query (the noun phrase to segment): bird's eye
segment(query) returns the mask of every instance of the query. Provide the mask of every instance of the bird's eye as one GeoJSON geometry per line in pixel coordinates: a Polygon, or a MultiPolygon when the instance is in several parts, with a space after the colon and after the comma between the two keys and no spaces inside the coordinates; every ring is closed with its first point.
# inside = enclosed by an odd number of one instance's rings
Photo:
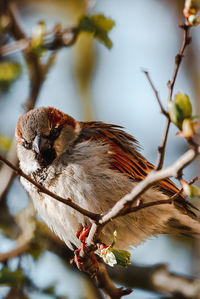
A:
{"type": "Polygon", "coordinates": [[[32,148],[32,144],[27,142],[24,138],[23,140],[23,146],[27,149],[31,149],[32,148]]]}
{"type": "Polygon", "coordinates": [[[55,127],[51,129],[50,136],[51,139],[55,139],[59,136],[60,132],[60,128],[57,128],[55,127]]]}

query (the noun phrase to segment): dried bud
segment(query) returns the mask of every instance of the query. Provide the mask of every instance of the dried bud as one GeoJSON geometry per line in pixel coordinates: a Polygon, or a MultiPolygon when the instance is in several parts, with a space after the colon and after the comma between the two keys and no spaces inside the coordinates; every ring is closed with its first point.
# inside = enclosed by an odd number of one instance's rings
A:
{"type": "Polygon", "coordinates": [[[189,25],[194,26],[195,26],[199,25],[200,21],[199,17],[197,16],[199,15],[191,15],[188,17],[188,21],[189,25]]]}
{"type": "Polygon", "coordinates": [[[113,254],[111,249],[109,248],[105,249],[102,252],[102,256],[105,263],[113,267],[116,263],[117,265],[117,261],[115,255],[113,254]]]}
{"type": "Polygon", "coordinates": [[[115,245],[117,235],[115,230],[114,234],[114,239],[111,246],[106,246],[105,244],[99,243],[97,244],[98,248],[95,253],[99,255],[103,259],[105,263],[111,266],[113,266],[116,264],[121,266],[124,267],[128,266],[130,263],[130,259],[131,255],[129,251],[123,250],[115,249],[112,247],[114,243],[115,245]]]}
{"type": "Polygon", "coordinates": [[[35,53],[39,55],[39,56],[42,55],[45,50],[43,46],[43,44],[45,33],[45,22],[40,21],[35,27],[34,26],[31,42],[31,46],[35,53]]]}
{"type": "Polygon", "coordinates": [[[190,15],[196,15],[197,13],[200,9],[200,0],[185,0],[184,12],[183,10],[183,12],[185,17],[188,18],[189,18],[190,15]]]}
{"type": "Polygon", "coordinates": [[[183,123],[182,124],[182,133],[185,138],[191,138],[193,137],[195,133],[194,128],[194,126],[191,120],[189,119],[184,119],[183,123]]]}

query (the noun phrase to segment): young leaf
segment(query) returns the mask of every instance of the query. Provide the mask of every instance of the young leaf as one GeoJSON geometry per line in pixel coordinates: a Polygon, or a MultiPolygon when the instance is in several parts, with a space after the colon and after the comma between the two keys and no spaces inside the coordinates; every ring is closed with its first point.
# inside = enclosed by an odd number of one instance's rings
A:
{"type": "Polygon", "coordinates": [[[11,271],[8,267],[4,267],[0,272],[0,285],[17,285],[23,281],[23,273],[21,269],[19,269],[15,271],[11,271]]]}
{"type": "Polygon", "coordinates": [[[12,140],[5,136],[4,135],[0,135],[0,150],[5,151],[5,152],[9,150],[11,146],[12,142],[12,140]]]}
{"type": "Polygon", "coordinates": [[[111,245],[110,246],[110,247],[114,247],[115,243],[116,245],[117,237],[117,231],[115,230],[113,234],[113,241],[111,245]]]}
{"type": "Polygon", "coordinates": [[[114,21],[110,20],[112,19],[107,18],[103,15],[101,14],[97,14],[99,15],[88,16],[84,16],[80,19],[78,27],[79,27],[80,31],[86,32],[93,35],[94,37],[104,43],[106,47],[111,48],[112,46],[112,42],[109,37],[108,35],[109,31],[113,28],[114,24],[114,21]]]}
{"type": "Polygon", "coordinates": [[[45,22],[41,21],[35,27],[33,31],[31,42],[31,45],[33,52],[39,56],[42,56],[46,50],[43,46],[43,44],[45,33],[45,22]]]}
{"type": "Polygon", "coordinates": [[[182,133],[185,138],[192,138],[194,136],[195,132],[194,127],[194,123],[190,120],[192,119],[184,119],[183,123],[182,124],[182,133]]]}
{"type": "Polygon", "coordinates": [[[189,10],[193,10],[192,9],[196,11],[196,13],[199,9],[200,11],[200,0],[185,0],[185,9],[189,10]]]}
{"type": "Polygon", "coordinates": [[[98,254],[103,259],[105,263],[113,267],[116,264],[125,267],[129,264],[130,264],[130,259],[131,255],[129,251],[123,250],[115,249],[110,246],[107,246],[101,243],[96,252],[96,254],[98,254]]]}
{"type": "Polygon", "coordinates": [[[35,260],[39,259],[43,252],[43,249],[38,245],[34,245],[36,244],[32,245],[30,249],[29,248],[28,252],[33,258],[35,260]]]}
{"type": "Polygon", "coordinates": [[[130,264],[131,264],[130,260],[131,256],[130,252],[129,252],[125,250],[113,249],[112,247],[111,251],[114,255],[116,259],[117,263],[117,265],[124,267],[126,267],[130,264]]]}
{"type": "Polygon", "coordinates": [[[0,64],[0,88],[6,91],[10,86],[10,84],[16,80],[19,76],[21,72],[21,67],[19,63],[10,61],[1,61],[0,64]]]}
{"type": "Polygon", "coordinates": [[[193,15],[193,16],[197,15],[197,14],[200,9],[200,0],[185,0],[185,4],[183,12],[185,17],[188,18],[193,15]]]}
{"type": "Polygon", "coordinates": [[[200,21],[199,17],[197,16],[199,15],[194,14],[196,15],[189,15],[188,20],[189,25],[194,26],[195,26],[199,25],[200,21]]]}
{"type": "Polygon", "coordinates": [[[200,191],[199,188],[193,185],[191,185],[186,182],[182,182],[182,186],[185,193],[188,197],[196,197],[200,195],[200,191]]]}
{"type": "Polygon", "coordinates": [[[175,100],[174,101],[170,101],[168,105],[168,110],[171,121],[180,129],[182,128],[182,124],[184,119],[187,118],[191,118],[192,116],[192,106],[189,97],[180,93],[179,93],[175,96],[175,100]]]}
{"type": "Polygon", "coordinates": [[[43,289],[42,292],[42,293],[50,295],[54,295],[55,291],[55,285],[52,285],[48,286],[49,287],[43,289]]]}

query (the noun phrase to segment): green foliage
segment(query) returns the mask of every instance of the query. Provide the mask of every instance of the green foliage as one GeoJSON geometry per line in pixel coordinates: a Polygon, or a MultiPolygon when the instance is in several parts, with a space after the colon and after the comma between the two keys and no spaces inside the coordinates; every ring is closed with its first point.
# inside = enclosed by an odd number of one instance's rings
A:
{"type": "Polygon", "coordinates": [[[84,16],[80,19],[78,27],[79,27],[80,31],[86,32],[92,35],[97,39],[104,43],[107,48],[111,48],[112,46],[112,42],[109,37],[108,35],[109,31],[113,28],[114,24],[114,21],[110,20],[112,19],[107,18],[103,15],[101,14],[97,14],[99,15],[88,16],[84,16]]]}
{"type": "Polygon", "coordinates": [[[12,61],[1,61],[0,64],[0,89],[4,91],[7,91],[12,83],[18,78],[21,72],[21,67],[19,63],[12,61]]]}
{"type": "Polygon", "coordinates": [[[0,34],[2,34],[7,26],[9,25],[9,21],[10,21],[8,16],[6,15],[0,15],[0,34]]]}
{"type": "Polygon", "coordinates": [[[42,290],[42,293],[50,295],[54,295],[55,291],[55,286],[53,285],[51,285],[46,288],[42,290]]]}
{"type": "Polygon", "coordinates": [[[3,267],[1,271],[0,272],[0,285],[18,285],[23,282],[24,277],[21,269],[17,269],[16,271],[12,271],[7,267],[3,267]]]}
{"type": "Polygon", "coordinates": [[[182,124],[184,120],[184,119],[188,118],[188,119],[192,117],[192,106],[189,97],[180,93],[179,93],[175,96],[175,100],[174,101],[170,101],[168,105],[168,110],[171,121],[180,129],[182,129],[182,124]]]}
{"type": "Polygon", "coordinates": [[[189,9],[191,9],[200,10],[200,0],[188,0],[190,1],[186,0],[187,5],[189,9]]]}
{"type": "Polygon", "coordinates": [[[36,244],[32,244],[29,250],[28,251],[28,252],[33,258],[35,260],[39,259],[43,252],[43,248],[42,250],[41,246],[38,245],[38,247],[36,244]]]}
{"type": "Polygon", "coordinates": [[[69,299],[65,296],[57,296],[56,294],[55,285],[52,285],[48,286],[48,287],[41,290],[41,294],[43,294],[53,296],[53,298],[58,299],[69,299]]]}
{"type": "Polygon", "coordinates": [[[12,140],[7,137],[3,135],[0,135],[0,150],[4,151],[5,152],[9,150],[11,146],[12,142],[12,140]]]}
{"type": "Polygon", "coordinates": [[[188,184],[190,183],[184,182],[183,181],[182,186],[184,191],[187,196],[192,198],[194,197],[198,197],[200,195],[200,191],[198,187],[193,185],[188,184]]]}
{"type": "Polygon", "coordinates": [[[40,21],[35,27],[33,31],[31,42],[31,46],[34,53],[39,56],[42,56],[46,51],[45,46],[44,48],[43,44],[45,33],[46,25],[44,21],[40,21]]]}
{"type": "Polygon", "coordinates": [[[124,267],[126,267],[131,263],[130,260],[131,256],[130,252],[129,252],[125,250],[113,249],[112,247],[111,251],[114,255],[116,259],[117,263],[117,265],[124,267]]]}
{"type": "Polygon", "coordinates": [[[183,123],[182,124],[182,133],[185,138],[192,138],[195,133],[194,126],[194,124],[191,119],[184,119],[183,123]]]}

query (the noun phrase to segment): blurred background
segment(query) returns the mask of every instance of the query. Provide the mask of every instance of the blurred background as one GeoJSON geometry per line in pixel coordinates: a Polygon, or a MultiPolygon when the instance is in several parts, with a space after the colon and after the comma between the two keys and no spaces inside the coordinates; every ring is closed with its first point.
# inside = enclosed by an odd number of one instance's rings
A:
{"type": "MultiPolygon", "coordinates": [[[[182,32],[178,25],[184,22],[182,12],[184,4],[183,0],[142,0],[138,1],[126,0],[110,0],[88,1],[72,0],[33,0],[15,1],[19,10],[21,26],[28,36],[32,35],[33,30],[39,21],[46,21],[47,32],[59,23],[65,28],[76,25],[80,16],[89,10],[91,14],[101,13],[115,21],[115,26],[109,34],[114,46],[109,50],[103,45],[86,34],[81,34],[75,44],[71,47],[58,50],[55,57],[38,94],[35,106],[53,106],[69,114],[78,120],[100,120],[104,122],[121,125],[139,141],[142,147],[142,152],[154,165],[157,160],[157,148],[161,141],[165,123],[165,119],[161,114],[153,92],[142,70],[148,70],[158,91],[164,106],[167,101],[167,82],[171,78],[174,66],[174,58],[180,47],[182,36],[182,32]]],[[[6,265],[13,271],[20,268],[26,276],[25,290],[19,295],[9,295],[11,289],[6,286],[0,286],[0,298],[29,298],[33,299],[70,298],[74,299],[85,298],[95,298],[91,290],[92,286],[82,274],[75,270],[60,258],[58,253],[35,246],[33,251],[30,250],[19,258],[10,259],[6,263],[0,263],[0,270],[6,265]]],[[[166,236],[159,236],[147,241],[139,247],[132,250],[132,261],[139,264],[152,265],[160,263],[168,264],[170,270],[181,274],[198,275],[200,271],[199,246],[197,241],[184,238],[170,238],[166,236]]],[[[27,195],[19,183],[19,179],[15,178],[12,184],[6,192],[0,192],[1,197],[0,204],[0,252],[4,253],[15,248],[17,243],[13,239],[18,238],[19,245],[22,239],[29,239],[35,228],[34,213],[27,195]],[[20,218],[18,225],[24,228],[21,236],[14,223],[20,218]]],[[[18,51],[0,60],[8,60],[16,63],[15,67],[16,77],[11,84],[5,84],[4,80],[0,79],[0,149],[2,153],[9,152],[17,120],[24,111],[24,104],[29,96],[30,90],[30,79],[26,63],[21,52],[18,51]]],[[[175,85],[174,93],[180,92],[188,94],[198,115],[200,109],[199,102],[200,31],[198,27],[192,30],[192,43],[188,48],[175,85]]],[[[187,148],[185,141],[175,136],[177,129],[171,126],[164,165],[168,165],[178,158],[187,148]]],[[[153,293],[135,289],[133,293],[126,298],[151,299],[162,298],[153,293]]],[[[196,162],[189,167],[184,172],[186,179],[191,180],[198,172],[198,166],[196,162]]],[[[0,30],[1,38],[1,45],[12,42],[12,38],[0,30]]],[[[5,175],[1,176],[2,165],[0,172],[0,185],[4,184],[5,175]]],[[[48,53],[43,56],[43,60],[47,59],[48,53]]],[[[47,229],[42,227],[43,233],[47,229]]]]}

